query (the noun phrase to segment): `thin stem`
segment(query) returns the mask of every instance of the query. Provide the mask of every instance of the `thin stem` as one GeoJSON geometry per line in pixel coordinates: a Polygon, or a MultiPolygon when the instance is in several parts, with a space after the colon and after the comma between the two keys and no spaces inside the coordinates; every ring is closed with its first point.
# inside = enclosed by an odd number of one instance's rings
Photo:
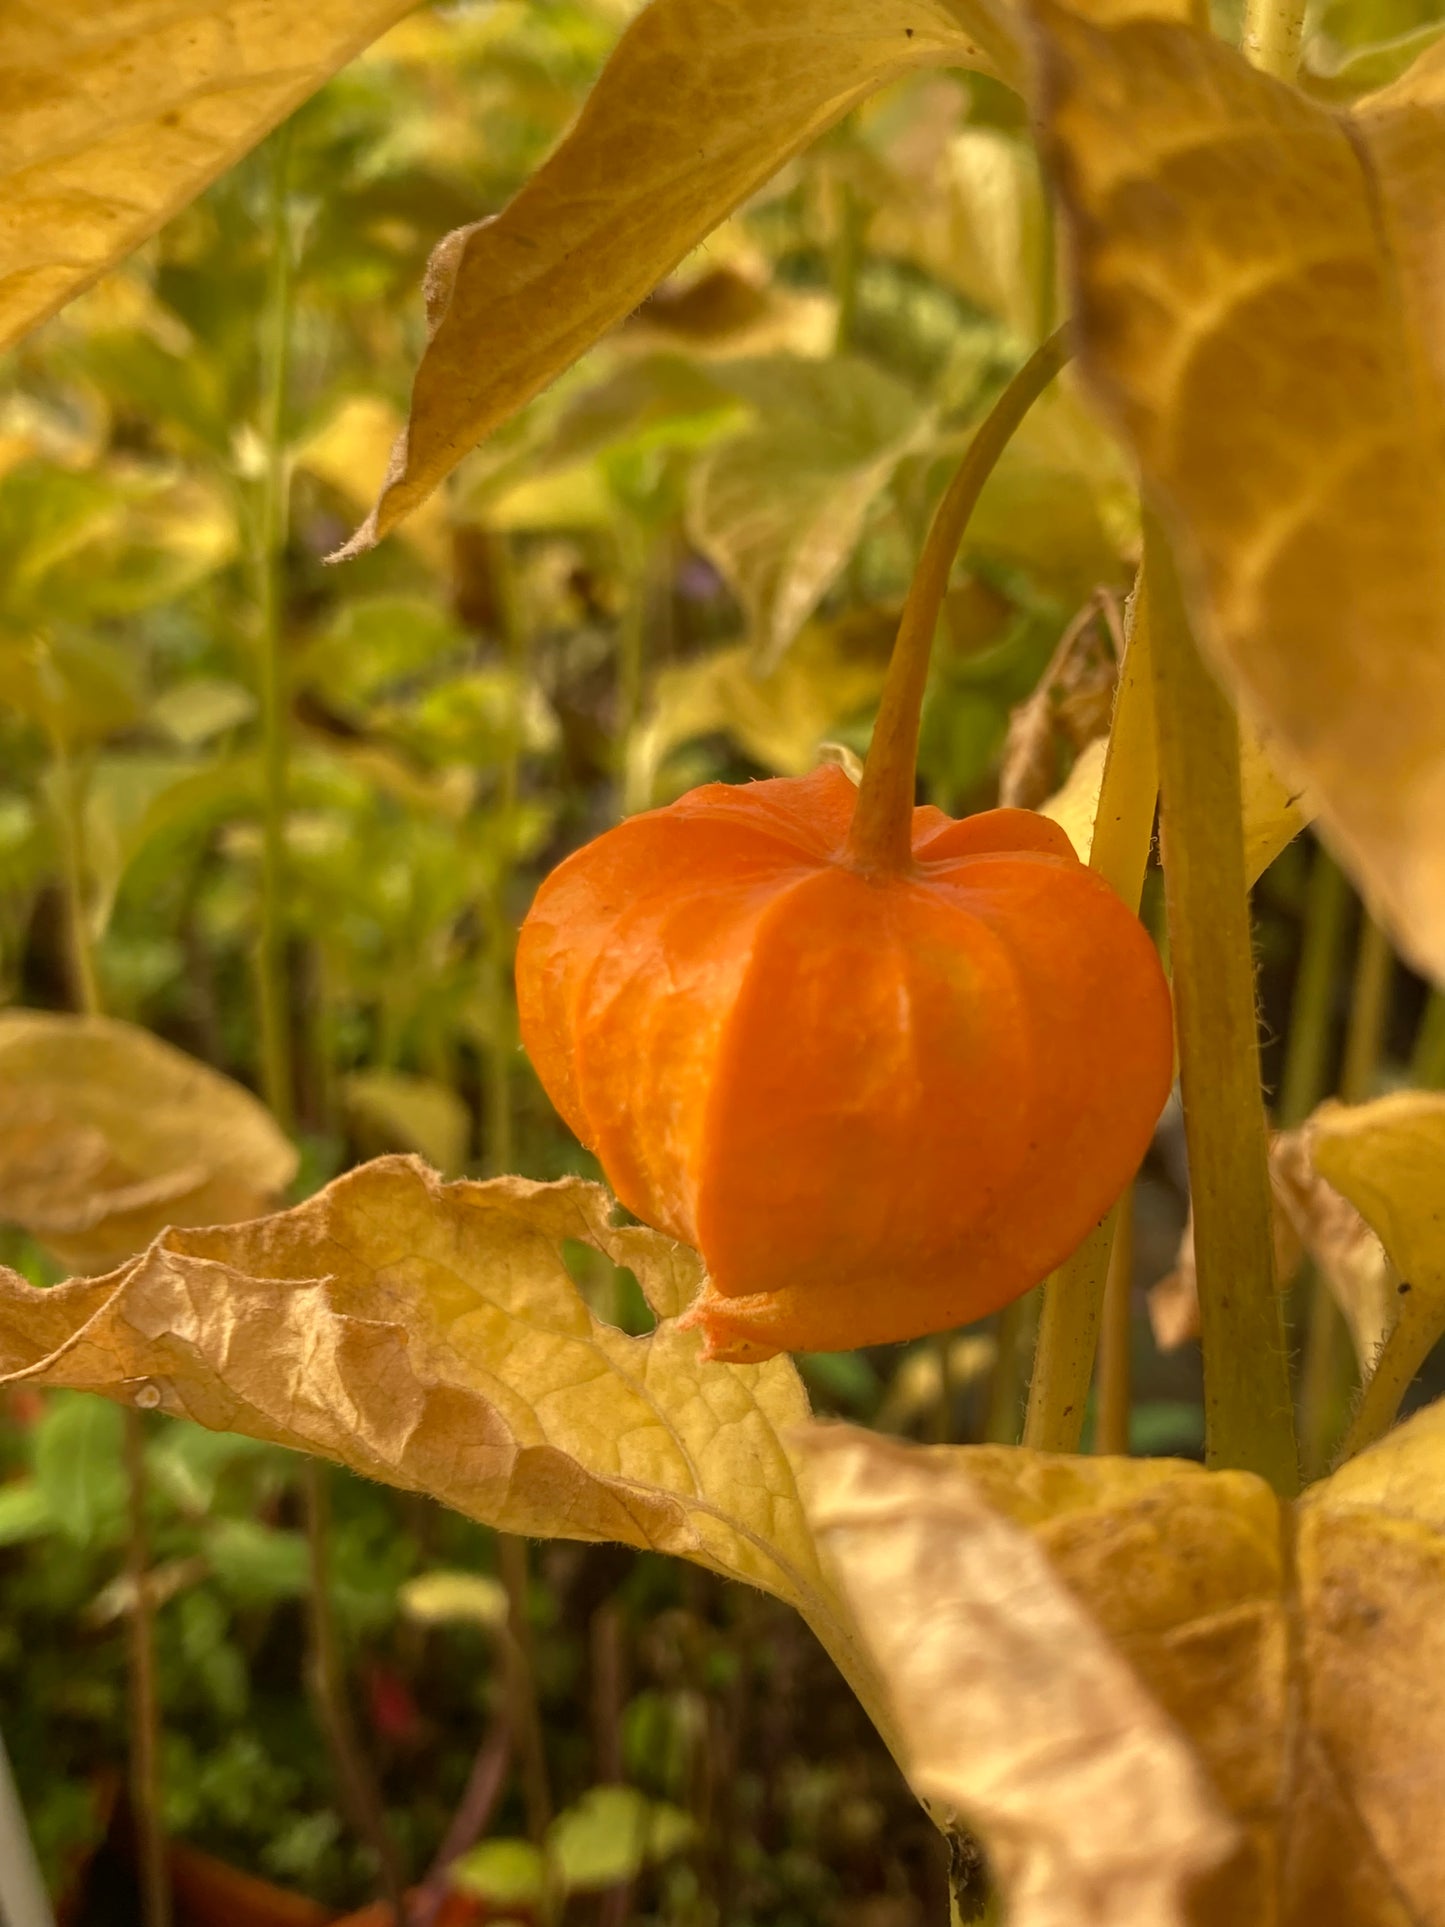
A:
{"type": "Polygon", "coordinates": [[[292,249],[287,196],[290,124],[278,131],[272,145],[269,212],[269,271],[265,319],[269,339],[260,431],[266,456],[256,504],[254,560],[258,622],[258,676],[262,742],[263,801],[261,899],[256,959],[263,1089],[268,1105],[284,1128],[290,1129],[294,1115],[291,1031],[285,948],[286,850],[289,732],[282,621],[284,553],[288,518],[288,474],[285,423],[290,354],[292,295],[292,249]]]}
{"type": "Polygon", "coordinates": [[[1183,1103],[1193,1203],[1205,1387],[1206,1457],[1210,1465],[1255,1471],[1286,1496],[1298,1490],[1298,1465],[1282,1314],[1274,1273],[1271,1196],[1260,1075],[1253,960],[1243,841],[1239,732],[1235,713],[1200,657],[1193,640],[1168,544],[1152,516],[1145,515],[1145,547],[1154,625],[1156,710],[1161,774],[1161,829],[1183,1103]]]}
{"type": "MultiPolygon", "coordinates": [[[[1151,621],[1147,583],[1142,573],[1129,609],[1125,645],[1090,854],[1090,867],[1107,881],[1131,909],[1138,909],[1149,855],[1158,788],[1158,762],[1153,699],[1151,621]]],[[[1076,1452],[1082,1431],[1117,1220],[1117,1207],[1090,1233],[1046,1284],[1024,1434],[1024,1443],[1037,1451],[1076,1452]]]]}
{"type": "Polygon", "coordinates": [[[1132,1398],[1132,1326],[1133,1238],[1132,1186],[1119,1207],[1105,1290],[1097,1384],[1097,1404],[1094,1449],[1098,1454],[1127,1455],[1130,1449],[1130,1417],[1132,1398]]]}
{"type": "Polygon", "coordinates": [[[405,1890],[400,1860],[388,1823],[381,1794],[357,1734],[348,1701],[332,1599],[330,1560],[331,1541],[329,1467],[319,1459],[303,1460],[302,1486],[309,1565],[307,1604],[309,1637],[308,1681],[349,1821],[369,1847],[376,1861],[382,1892],[392,1910],[394,1927],[404,1922],[405,1890]]]}
{"type": "Polygon", "coordinates": [[[101,1006],[85,896],[85,847],[83,797],[79,776],[63,735],[57,730],[51,734],[53,774],[59,834],[59,847],[73,998],[78,1010],[89,1017],[99,1013],[101,1006]]]}
{"type": "MultiPolygon", "coordinates": [[[[127,1625],[127,1679],[129,1703],[129,1781],[138,1857],[144,1927],[170,1927],[171,1905],[167,1839],[164,1826],[160,1712],[155,1669],[153,1604],[148,1584],[147,1484],[143,1420],[138,1409],[124,1407],[123,1451],[127,1485],[126,1572],[132,1596],[127,1625]]],[[[81,791],[65,740],[56,730],[52,744],[61,833],[62,877],[77,1004],[86,1017],[100,1014],[101,1006],[84,899],[84,832],[81,791]]]]}
{"type": "Polygon", "coordinates": [[[144,1927],[170,1927],[171,1892],[163,1811],[163,1785],[160,1751],[160,1724],[154,1648],[154,1612],[148,1577],[147,1491],[144,1424],[141,1412],[128,1404],[124,1409],[123,1445],[127,1482],[126,1570],[132,1598],[127,1624],[131,1738],[130,1747],[130,1791],[137,1841],[144,1927]]]}
{"type": "Polygon", "coordinates": [[[1018,1443],[1026,1348],[1037,1313],[1037,1295],[1031,1292],[1011,1302],[999,1312],[995,1326],[996,1355],[990,1383],[984,1437],[990,1443],[1013,1445],[1018,1443]]]}
{"type": "MultiPolygon", "coordinates": [[[[1353,1352],[1344,1315],[1321,1272],[1316,1272],[1312,1290],[1310,1319],[1301,1374],[1300,1425],[1304,1469],[1308,1478],[1320,1475],[1327,1469],[1341,1414],[1348,1401],[1355,1377],[1353,1352]]],[[[1389,1006],[1395,959],[1387,938],[1362,905],[1350,1010],[1339,1092],[1345,1103],[1361,1103],[1370,1097],[1375,1086],[1389,1006]]]]}
{"type": "Polygon", "coordinates": [[[511,1534],[497,1533],[498,1560],[509,1606],[507,1653],[507,1677],[512,1726],[519,1748],[529,1835],[538,1845],[544,1841],[554,1810],[545,1752],[544,1735],[536,1689],[528,1602],[529,1566],[527,1542],[511,1534]]]}
{"type": "Polygon", "coordinates": [[[1350,891],[1342,872],[1322,846],[1316,850],[1308,887],[1301,954],[1291,1001],[1289,1040],[1277,1109],[1277,1122],[1282,1129],[1300,1125],[1326,1093],[1326,1063],[1331,1036],[1331,1005],[1343,950],[1350,891]]]}
{"type": "Polygon", "coordinates": [[[957,550],[980,494],[1031,405],[1070,358],[1067,331],[1061,327],[1020,367],[980,426],[937,509],[905,603],[857,799],[848,845],[852,863],[864,873],[899,873],[909,866],[919,727],[933,641],[957,550]]]}
{"type": "Polygon", "coordinates": [[[1399,1298],[1399,1315],[1381,1349],[1348,1428],[1338,1457],[1345,1461],[1381,1438],[1395,1422],[1402,1400],[1441,1335],[1440,1295],[1428,1290],[1406,1290],[1399,1298]]]}
{"type": "Polygon", "coordinates": [[[1247,0],[1243,34],[1243,51],[1253,66],[1278,79],[1291,82],[1298,72],[1307,0],[1247,0]]]}
{"type": "Polygon", "coordinates": [[[1445,1088],[1445,992],[1435,988],[1430,994],[1420,1021],[1410,1065],[1410,1082],[1417,1087],[1431,1089],[1445,1088]]]}

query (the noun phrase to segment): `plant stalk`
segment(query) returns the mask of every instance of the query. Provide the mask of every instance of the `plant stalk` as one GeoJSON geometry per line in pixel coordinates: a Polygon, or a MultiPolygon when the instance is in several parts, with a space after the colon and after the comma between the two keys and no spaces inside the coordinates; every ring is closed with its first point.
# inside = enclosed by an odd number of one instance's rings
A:
{"type": "Polygon", "coordinates": [[[170,1927],[171,1889],[163,1809],[159,1703],[155,1671],[154,1614],[148,1579],[149,1552],[146,1513],[148,1482],[146,1473],[144,1420],[140,1411],[128,1403],[123,1409],[123,1444],[127,1482],[126,1570],[131,1592],[131,1608],[127,1618],[127,1647],[130,1706],[130,1791],[137,1843],[139,1882],[145,1927],[170,1927]]]}
{"type": "Polygon", "coordinates": [[[1285,1497],[1297,1491],[1299,1474],[1282,1314],[1274,1273],[1271,1192],[1261,1089],[1253,959],[1243,840],[1239,736],[1236,714],[1200,657],[1191,632],[1169,546],[1153,515],[1145,515],[1145,549],[1154,626],[1154,670],[1161,781],[1161,830],[1182,1093],[1193,1205],[1205,1388],[1206,1458],[1209,1465],[1255,1471],[1285,1497]]]}
{"type": "Polygon", "coordinates": [[[1321,845],[1316,851],[1308,885],[1301,953],[1291,1003],[1290,1034],[1277,1108],[1277,1121],[1282,1130],[1300,1126],[1326,1093],[1326,1065],[1331,1037],[1332,998],[1342,955],[1351,892],[1341,870],[1321,845]]]}
{"type": "MultiPolygon", "coordinates": [[[[1133,911],[1138,909],[1148,862],[1158,790],[1158,764],[1153,695],[1151,617],[1147,576],[1142,571],[1129,609],[1125,645],[1090,854],[1090,865],[1133,911]]],[[[1103,1303],[1119,1211],[1116,1205],[1046,1283],[1024,1435],[1025,1445],[1040,1451],[1071,1452],[1078,1450],[1094,1366],[1103,1303]]]]}
{"type": "Polygon", "coordinates": [[[1431,991],[1419,1024],[1410,1065],[1410,1083],[1420,1088],[1433,1089],[1445,1088],[1445,993],[1437,988],[1431,991]]]}
{"type": "Polygon", "coordinates": [[[1120,1204],[1105,1288],[1097,1380],[1097,1401],[1094,1446],[1095,1453],[1121,1456],[1129,1454],[1132,1375],[1133,1196],[1131,1187],[1120,1204]]]}
{"type": "Polygon", "coordinates": [[[382,1894],[392,1909],[393,1927],[401,1927],[405,1919],[405,1890],[400,1859],[387,1819],[381,1794],[356,1731],[349,1706],[332,1602],[330,1468],[317,1458],[303,1460],[302,1491],[309,1564],[307,1603],[309,1639],[308,1672],[313,1701],[337,1778],[342,1801],[350,1822],[375,1857],[382,1894]]]}
{"type": "MultiPolygon", "coordinates": [[[[127,1526],[125,1568],[132,1596],[126,1623],[129,1714],[129,1786],[137,1853],[143,1927],[169,1927],[172,1912],[168,1848],[164,1824],[160,1717],[155,1665],[154,1609],[147,1579],[149,1556],[146,1511],[148,1487],[144,1453],[144,1424],[140,1411],[128,1404],[123,1409],[123,1451],[127,1490],[127,1526]]],[[[58,731],[51,736],[61,829],[63,887],[77,1003],[85,1016],[100,1015],[101,1005],[84,896],[84,831],[80,790],[66,743],[58,731]]]]}
{"type": "Polygon", "coordinates": [[[864,874],[898,874],[909,867],[920,719],[934,639],[955,556],[979,496],[1027,411],[1071,356],[1066,328],[1059,328],[1017,371],[979,428],[935,513],[906,599],[858,795],[848,843],[850,860],[864,874]]]}
{"type": "Polygon", "coordinates": [[[1302,37],[1307,0],[1247,0],[1243,33],[1243,50],[1248,60],[1260,71],[1287,82],[1295,80],[1300,64],[1302,37]]]}
{"type": "Polygon", "coordinates": [[[511,1711],[511,1724],[518,1743],[529,1835],[536,1845],[543,1844],[555,1810],[546,1761],[544,1732],[536,1689],[528,1600],[530,1579],[527,1542],[511,1533],[497,1533],[498,1560],[508,1600],[508,1638],[506,1644],[507,1687],[511,1711]]]}
{"type": "Polygon", "coordinates": [[[268,1105],[284,1129],[290,1130],[294,1120],[292,1046],[286,958],[286,832],[289,752],[288,705],[283,633],[284,553],[287,537],[289,481],[285,435],[293,288],[292,245],[288,209],[290,123],[279,129],[271,147],[269,276],[266,302],[267,356],[261,415],[261,435],[265,457],[256,506],[254,563],[257,607],[258,683],[262,741],[262,861],[260,914],[256,953],[262,1087],[268,1105]]]}
{"type": "Polygon", "coordinates": [[[82,792],[79,777],[65,737],[57,729],[50,733],[59,835],[59,849],[66,914],[66,930],[73,998],[78,1010],[89,1017],[100,1012],[100,997],[85,900],[85,841],[82,792]]]}

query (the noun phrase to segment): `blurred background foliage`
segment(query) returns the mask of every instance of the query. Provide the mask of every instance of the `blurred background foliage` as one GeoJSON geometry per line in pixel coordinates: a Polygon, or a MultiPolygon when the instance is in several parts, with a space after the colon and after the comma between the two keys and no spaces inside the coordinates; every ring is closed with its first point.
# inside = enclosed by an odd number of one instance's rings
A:
{"type": "MultiPolygon", "coordinates": [[[[438,235],[501,207],[564,131],[629,15],[628,0],[505,0],[418,10],[121,269],[6,359],[0,391],[0,1001],[54,1009],[80,1002],[66,906],[83,916],[99,1003],[264,1090],[256,984],[262,884],[266,624],[279,630],[289,772],[278,946],[294,1019],[282,1056],[304,1162],[297,1194],[376,1151],[415,1149],[449,1174],[597,1172],[549,1109],[518,1047],[510,974],[513,936],[540,874],[608,823],[702,782],[795,773],[865,747],[897,612],[935,498],[1001,381],[1059,316],[1053,230],[1019,103],[980,79],[933,75],[882,94],[775,179],[602,345],[462,467],[452,487],[373,554],[327,568],[380,478],[423,338],[420,277],[438,235]]],[[[939,1842],[826,1661],[782,1608],[661,1560],[558,1544],[525,1558],[430,1504],[337,1478],[332,1580],[349,1681],[404,1868],[419,1878],[489,1760],[502,1765],[455,1882],[478,1918],[542,1918],[536,1847],[550,1829],[569,1919],[899,1927],[947,1915],[939,1842]]],[[[148,1436],[167,1814],[174,1835],[337,1911],[375,1892],[376,1866],[345,1818],[302,1686],[307,1571],[292,1458],[166,1420],[148,1436]]],[[[122,1415],[95,1400],[15,1392],[0,1427],[0,1710],[47,1874],[74,1919],[132,1919],[125,1880],[106,1877],[125,1758],[122,1415]]],[[[1042,801],[1107,719],[1110,622],[1138,560],[1137,510],[1128,469],[1066,378],[1034,410],[987,490],[954,579],[923,727],[921,793],[956,814],[996,802],[1008,727],[1088,604],[1103,684],[1048,688],[1020,800],[1042,801]]],[[[904,1349],[802,1361],[818,1406],[923,1438],[1009,1437],[1016,1417],[988,1329],[904,1349]]],[[[1322,865],[1303,840],[1273,866],[1257,896],[1271,1080],[1307,1028],[1328,1089],[1350,998],[1346,905],[1322,991],[1291,1021],[1322,865]]],[[[1440,24],[1419,0],[1329,0],[1311,41],[1314,85],[1340,94],[1385,77],[1440,24]]],[[[1136,1449],[1193,1452],[1201,1439],[1193,1356],[1155,1352],[1138,1297],[1136,1449]]],[[[1167,1120],[1134,1206],[1139,1284],[1167,1271],[1183,1218],[1179,1138],[1167,1120]]],[[[1409,1058],[1422,995],[1398,970],[1380,1016],[1376,1081],[1409,1058]]],[[[579,1278],[622,1323],[642,1309],[626,1278],[579,1278]]],[[[15,1236],[0,1254],[41,1280],[55,1271],[15,1236]]]]}

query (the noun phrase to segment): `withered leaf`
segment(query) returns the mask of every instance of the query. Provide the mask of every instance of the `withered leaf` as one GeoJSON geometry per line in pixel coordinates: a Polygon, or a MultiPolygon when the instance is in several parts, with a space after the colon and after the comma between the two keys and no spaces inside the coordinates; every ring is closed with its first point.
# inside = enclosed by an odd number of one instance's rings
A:
{"type": "MultiPolygon", "coordinates": [[[[974,1454],[932,1454],[840,1427],[815,1429],[808,1440],[810,1516],[885,1678],[905,1745],[904,1765],[916,1790],[981,1829],[1017,1927],[1184,1927],[1183,1898],[1189,1880],[1222,1862],[1235,1847],[1235,1830],[1190,1748],[1081,1602],[1052,1568],[1045,1547],[991,1505],[962,1468],[974,1454]]],[[[1021,1466],[1029,1455],[1009,1453],[1005,1462],[1021,1466]]]]}
{"type": "Polygon", "coordinates": [[[1438,1826],[1445,1701],[1445,1405],[1433,1406],[1286,1509],[1257,1477],[1174,1462],[1060,1458],[995,1447],[919,1450],[840,1428],[812,1432],[809,1513],[889,1686],[903,1749],[923,1790],[982,1822],[1017,1927],[1188,1921],[1191,1927],[1420,1927],[1445,1919],[1445,1837],[1438,1826]],[[1124,1762],[1144,1763],[1156,1795],[1142,1804],[1124,1762]],[[1073,1779],[1062,1766],[1072,1751],[1091,1761],[1100,1777],[1073,1779]],[[1016,1541],[1026,1527],[1045,1561],[1029,1560],[1016,1541]]]}
{"type": "Polygon", "coordinates": [[[36,1290],[0,1272],[0,1372],[146,1403],[206,1425],[312,1451],[385,1482],[429,1494],[502,1531],[621,1543],[670,1552],[762,1587],[797,1606],[867,1695],[867,1668],[850,1659],[846,1621],[818,1564],[782,1434],[808,1418],[806,1394],[786,1357],[758,1367],[702,1365],[699,1339],[672,1324],[701,1282],[696,1255],[650,1229],[614,1227],[607,1191],[577,1178],[544,1185],[517,1178],[443,1184],[416,1159],[388,1156],[344,1175],[300,1207],[250,1224],[165,1232],[146,1252],[105,1277],[36,1290]],[[595,1317],[566,1269],[566,1243],[574,1239],[633,1271],[661,1324],[651,1336],[631,1337],[595,1317]]]}
{"type": "Polygon", "coordinates": [[[947,63],[1018,77],[1015,30],[1004,9],[982,0],[799,0],[783,9],[772,0],[653,0],[626,31],[570,135],[500,216],[447,235],[433,254],[426,285],[430,338],[416,376],[407,431],[397,442],[376,508],[343,554],[368,547],[426,498],[470,447],[541,389],[628,312],[742,199],[870,92],[912,69],[947,63]]]}
{"type": "Polygon", "coordinates": [[[96,1271],[132,1255],[168,1224],[201,1224],[256,1216],[273,1204],[296,1174],[297,1152],[266,1109],[241,1086],[141,1029],[118,1020],[23,1010],[0,1011],[0,1220],[21,1226],[70,1266],[96,1271]]]}
{"type": "Polygon", "coordinates": [[[131,0],[124,8],[43,4],[43,0],[9,0],[0,14],[0,350],[50,315],[147,238],[413,4],[415,0],[311,0],[301,8],[278,8],[275,0],[202,0],[178,9],[167,0],[131,0]]]}
{"type": "Polygon", "coordinates": [[[1445,53],[1437,46],[1392,87],[1338,114],[1257,71],[1223,43],[1178,23],[1154,20],[1101,27],[1044,0],[1036,8],[1044,147],[1067,210],[1082,370],[1125,438],[1171,530],[1201,639],[1248,715],[1269,729],[1284,757],[1309,783],[1325,833],[1413,962],[1445,977],[1445,483],[1445,335],[1439,323],[1445,225],[1437,159],[1445,121],[1445,53]]]}

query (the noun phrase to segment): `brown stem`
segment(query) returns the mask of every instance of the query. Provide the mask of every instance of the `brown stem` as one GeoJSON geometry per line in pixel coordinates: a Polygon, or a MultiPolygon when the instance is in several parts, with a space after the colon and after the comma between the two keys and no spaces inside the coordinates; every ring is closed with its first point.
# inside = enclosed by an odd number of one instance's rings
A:
{"type": "Polygon", "coordinates": [[[1065,327],[1058,329],[1019,369],[978,429],[935,514],[906,599],[855,808],[848,845],[851,862],[865,874],[896,874],[908,868],[920,717],[933,641],[955,557],[978,497],[1029,408],[1071,356],[1065,327]]]}
{"type": "Polygon", "coordinates": [[[127,1479],[128,1517],[126,1568],[132,1600],[127,1629],[130,1706],[130,1793],[138,1855],[139,1879],[144,1927],[170,1927],[171,1893],[163,1809],[159,1714],[154,1652],[154,1612],[148,1581],[147,1487],[144,1423],[141,1413],[132,1406],[124,1407],[123,1446],[127,1479]]]}
{"type": "Polygon", "coordinates": [[[369,1846],[376,1861],[382,1891],[392,1910],[395,1927],[400,1927],[405,1917],[405,1892],[400,1860],[386,1817],[380,1791],[356,1730],[347,1696],[332,1602],[330,1564],[330,1468],[319,1459],[305,1459],[302,1482],[310,1570],[307,1603],[309,1626],[308,1683],[350,1824],[369,1846]]]}
{"type": "Polygon", "coordinates": [[[544,1735],[536,1689],[528,1606],[529,1566],[527,1542],[511,1534],[497,1533],[498,1558],[509,1607],[509,1636],[506,1644],[507,1678],[512,1723],[519,1747],[529,1834],[536,1843],[543,1843],[554,1812],[545,1754],[544,1735]]]}

